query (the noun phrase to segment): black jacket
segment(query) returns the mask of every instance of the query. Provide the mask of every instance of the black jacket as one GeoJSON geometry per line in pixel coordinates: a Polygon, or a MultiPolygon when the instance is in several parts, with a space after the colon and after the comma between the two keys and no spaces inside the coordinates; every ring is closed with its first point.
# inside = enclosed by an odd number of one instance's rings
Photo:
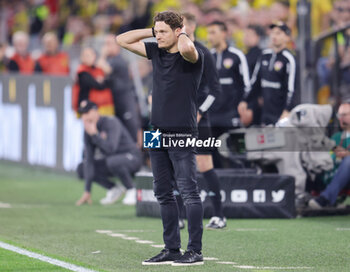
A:
{"type": "MultiPolygon", "coordinates": [[[[262,52],[260,60],[257,63],[254,70],[251,81],[253,89],[260,89],[264,102],[262,113],[262,123],[267,124],[272,124],[276,123],[284,110],[290,111],[294,106],[293,100],[296,86],[297,68],[295,57],[289,50],[284,49],[277,53],[276,53],[271,49],[267,49],[262,52]]],[[[249,101],[249,93],[246,93],[245,99],[249,101]]]]}
{"type": "Polygon", "coordinates": [[[242,99],[244,93],[250,91],[250,83],[249,70],[246,58],[243,52],[233,47],[229,46],[223,52],[219,53],[214,50],[211,50],[216,62],[216,66],[219,75],[219,79],[222,89],[222,95],[216,99],[210,110],[210,118],[212,126],[229,127],[239,125],[234,123],[234,119],[238,120],[238,115],[237,106],[242,99]]]}

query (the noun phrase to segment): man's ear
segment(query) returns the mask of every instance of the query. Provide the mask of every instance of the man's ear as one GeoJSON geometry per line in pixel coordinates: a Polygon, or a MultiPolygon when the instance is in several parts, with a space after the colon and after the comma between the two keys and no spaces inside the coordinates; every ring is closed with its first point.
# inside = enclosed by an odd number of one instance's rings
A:
{"type": "Polygon", "coordinates": [[[176,28],[175,31],[175,35],[178,36],[181,32],[181,28],[176,28]]]}

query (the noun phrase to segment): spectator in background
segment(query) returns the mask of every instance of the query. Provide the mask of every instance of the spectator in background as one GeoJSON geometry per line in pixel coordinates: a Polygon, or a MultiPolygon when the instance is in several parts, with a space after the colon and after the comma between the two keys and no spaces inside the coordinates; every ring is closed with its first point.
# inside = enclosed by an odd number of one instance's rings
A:
{"type": "Polygon", "coordinates": [[[244,32],[244,43],[247,48],[247,51],[246,56],[250,74],[251,76],[252,74],[255,66],[260,56],[262,51],[260,47],[260,41],[261,39],[264,35],[264,31],[260,26],[256,25],[248,25],[244,32]]]}
{"type": "Polygon", "coordinates": [[[289,0],[278,0],[280,1],[276,1],[271,5],[270,10],[270,17],[271,21],[282,21],[286,23],[290,28],[295,24],[296,16],[292,16],[292,14],[290,10],[290,5],[289,0]]]}
{"type": "MultiPolygon", "coordinates": [[[[239,113],[238,115],[237,107],[243,97],[244,93],[249,91],[250,89],[249,71],[246,58],[242,51],[228,45],[227,40],[227,29],[226,24],[220,21],[214,21],[208,25],[208,41],[213,47],[212,51],[215,61],[219,76],[219,80],[222,89],[222,93],[214,102],[209,111],[210,122],[212,127],[213,137],[217,138],[230,129],[240,126],[239,113]]],[[[216,149],[213,154],[215,167],[222,167],[221,158],[216,149]]]]}
{"type": "Polygon", "coordinates": [[[337,198],[340,191],[350,185],[350,100],[341,104],[338,110],[337,118],[339,119],[340,125],[342,131],[334,134],[332,138],[336,143],[336,147],[332,155],[334,162],[334,169],[330,172],[325,173],[325,182],[329,184],[323,192],[322,192],[320,196],[310,200],[309,203],[309,207],[316,209],[320,209],[324,208],[328,206],[335,206],[337,198]]]}
{"type": "Polygon", "coordinates": [[[114,35],[110,34],[105,37],[103,46],[101,50],[101,57],[98,62],[98,66],[109,66],[110,73],[109,76],[111,83],[111,89],[113,94],[116,117],[117,115],[128,130],[135,142],[137,141],[137,136],[140,131],[140,120],[137,100],[132,81],[129,74],[128,65],[121,55],[119,45],[116,43],[114,35]]]}
{"type": "Polygon", "coordinates": [[[141,153],[128,132],[119,120],[115,117],[104,117],[99,114],[97,105],[91,101],[85,100],[80,103],[79,112],[82,118],[84,126],[84,158],[83,163],[78,166],[78,174],[80,178],[85,179],[85,191],[83,195],[76,203],[78,206],[85,203],[91,203],[91,191],[92,181],[96,182],[108,190],[106,197],[99,202],[104,205],[111,204],[118,200],[122,193],[127,189],[123,204],[132,205],[136,205],[136,190],[133,185],[132,176],[141,166],[141,153]],[[117,186],[109,180],[112,176],[117,176],[125,187],[117,186]]]}
{"type": "MultiPolygon", "coordinates": [[[[264,34],[263,30],[260,26],[254,25],[249,25],[244,32],[244,42],[247,47],[248,51],[246,55],[247,60],[250,74],[251,77],[255,66],[260,58],[262,53],[262,51],[259,46],[261,38],[264,34]]],[[[240,114],[240,121],[243,126],[247,127],[251,125],[260,125],[261,121],[261,108],[262,104],[261,99],[261,91],[258,87],[251,90],[250,99],[246,110],[240,114]]]]}
{"type": "Polygon", "coordinates": [[[24,74],[32,74],[34,70],[34,67],[35,63],[28,51],[29,39],[29,37],[27,33],[21,31],[17,31],[13,36],[12,41],[15,51],[15,55],[11,57],[9,62],[8,65],[8,70],[11,72],[18,72],[24,74]]]}
{"type": "MultiPolygon", "coordinates": [[[[210,109],[210,119],[212,127],[221,127],[225,131],[230,128],[239,126],[239,116],[237,111],[237,107],[243,96],[243,93],[250,90],[249,73],[246,57],[243,52],[227,44],[227,29],[226,24],[220,21],[214,21],[208,25],[208,41],[213,47],[212,51],[216,64],[219,75],[219,79],[222,89],[222,94],[214,101],[213,105],[210,109]]],[[[214,136],[218,137],[221,133],[214,136]]]]}
{"type": "Polygon", "coordinates": [[[43,36],[42,41],[44,48],[44,52],[38,59],[35,66],[35,71],[51,75],[69,75],[69,58],[67,54],[59,51],[59,42],[57,36],[53,32],[48,32],[43,36]]]}
{"type": "MultiPolygon", "coordinates": [[[[319,103],[328,103],[329,96],[331,95],[330,85],[332,72],[336,59],[336,49],[340,57],[341,65],[346,65],[349,59],[349,30],[344,32],[339,32],[336,37],[338,44],[338,48],[331,47],[331,51],[329,55],[318,59],[317,68],[319,88],[318,99],[319,103]]],[[[342,27],[346,23],[350,21],[350,11],[348,1],[340,0],[334,2],[333,9],[331,13],[331,18],[333,23],[333,27],[336,28],[342,27]]],[[[347,71],[344,71],[342,77],[348,84],[349,82],[347,71]]]]}
{"type": "MultiPolygon", "coordinates": [[[[216,98],[220,96],[222,92],[218,74],[213,57],[209,50],[199,42],[195,40],[194,34],[196,27],[196,18],[191,13],[183,13],[184,23],[187,33],[197,48],[203,52],[204,60],[205,66],[204,64],[203,72],[199,87],[197,91],[197,108],[198,138],[204,141],[210,138],[212,134],[210,126],[208,111],[216,98]]],[[[211,151],[206,148],[197,148],[197,153],[196,158],[198,171],[202,173],[208,188],[213,210],[213,215],[206,227],[213,229],[220,229],[226,227],[226,219],[224,216],[221,202],[220,185],[218,177],[214,169],[211,151]]]]}
{"type": "MultiPolygon", "coordinates": [[[[255,68],[252,78],[253,89],[260,89],[263,98],[262,115],[261,120],[264,125],[274,124],[280,119],[288,115],[289,111],[294,107],[294,96],[296,84],[296,63],[295,58],[290,51],[286,48],[290,38],[291,32],[289,27],[284,22],[277,22],[270,25],[271,33],[270,31],[271,48],[263,51],[262,55],[255,68]]],[[[240,116],[244,115],[248,108],[248,105],[246,101],[250,101],[249,92],[245,93],[245,101],[241,102],[238,108],[240,116]]]]}
{"type": "Polygon", "coordinates": [[[114,115],[114,106],[112,92],[110,88],[111,86],[110,81],[106,80],[104,71],[102,69],[95,66],[96,58],[96,53],[92,48],[88,47],[82,50],[81,55],[81,64],[78,68],[77,73],[77,80],[73,87],[73,100],[72,98],[73,107],[76,111],[78,109],[78,105],[84,100],[88,99],[97,104],[99,108],[99,112],[103,115],[114,115]]]}
{"type": "MultiPolygon", "coordinates": [[[[329,28],[330,24],[330,13],[332,9],[332,0],[310,0],[311,8],[311,16],[310,20],[311,26],[311,37],[315,37],[324,31],[325,31],[329,28]]],[[[293,18],[297,18],[297,0],[290,0],[290,8],[293,18]]]]}

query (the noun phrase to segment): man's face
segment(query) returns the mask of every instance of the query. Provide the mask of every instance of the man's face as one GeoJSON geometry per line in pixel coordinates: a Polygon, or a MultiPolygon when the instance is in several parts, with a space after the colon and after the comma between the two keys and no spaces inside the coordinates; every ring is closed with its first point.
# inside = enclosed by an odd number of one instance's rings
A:
{"type": "Polygon", "coordinates": [[[85,48],[81,53],[81,60],[82,64],[89,66],[95,65],[94,64],[96,60],[96,55],[93,49],[91,48],[85,48]]]}
{"type": "Polygon", "coordinates": [[[339,120],[341,128],[344,130],[350,130],[350,104],[343,104],[339,107],[337,116],[339,120]]]}
{"type": "Polygon", "coordinates": [[[58,48],[58,41],[56,37],[52,36],[48,37],[47,37],[43,42],[45,50],[46,53],[51,54],[55,54],[57,52],[58,48]]]}
{"type": "Polygon", "coordinates": [[[244,32],[244,42],[247,46],[249,48],[253,47],[258,45],[259,43],[260,38],[259,37],[253,29],[247,28],[244,32]]]}
{"type": "Polygon", "coordinates": [[[17,53],[19,53],[21,55],[26,55],[28,51],[27,51],[29,43],[28,39],[24,37],[19,38],[14,44],[14,47],[17,53]]]}
{"type": "Polygon", "coordinates": [[[171,48],[176,44],[178,40],[177,35],[180,33],[181,29],[179,28],[172,30],[170,26],[164,22],[162,21],[157,21],[156,23],[155,21],[154,32],[155,30],[156,39],[158,43],[158,47],[166,50],[171,48]]]}
{"type": "Polygon", "coordinates": [[[186,30],[187,34],[191,36],[193,34],[194,34],[196,26],[196,24],[193,24],[195,23],[188,21],[185,17],[183,21],[183,22],[186,27],[186,30]]]}
{"type": "Polygon", "coordinates": [[[83,116],[81,116],[84,126],[85,127],[91,125],[96,125],[99,119],[99,114],[97,109],[92,109],[88,112],[81,115],[83,116]]]}
{"type": "Polygon", "coordinates": [[[113,35],[107,35],[104,41],[104,46],[108,56],[112,56],[120,54],[119,53],[120,49],[118,45],[115,40],[115,36],[113,35]]]}
{"type": "Polygon", "coordinates": [[[222,30],[221,30],[220,26],[216,25],[212,25],[207,28],[208,32],[208,40],[212,47],[216,48],[217,47],[224,41],[226,40],[226,32],[222,30]]]}
{"type": "Polygon", "coordinates": [[[270,36],[270,40],[273,47],[282,48],[280,47],[285,47],[287,43],[289,38],[287,34],[278,27],[273,27],[275,28],[271,29],[270,36]]]}

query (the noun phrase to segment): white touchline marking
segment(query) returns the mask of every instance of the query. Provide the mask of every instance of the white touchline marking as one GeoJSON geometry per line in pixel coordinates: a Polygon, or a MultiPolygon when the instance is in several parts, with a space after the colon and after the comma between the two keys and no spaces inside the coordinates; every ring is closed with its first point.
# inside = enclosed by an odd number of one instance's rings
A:
{"type": "Polygon", "coordinates": [[[127,240],[137,240],[141,239],[137,237],[132,237],[124,236],[126,237],[121,237],[122,239],[127,240]]]}
{"type": "Polygon", "coordinates": [[[153,241],[143,240],[135,240],[136,243],[145,244],[153,244],[154,242],[153,241]]]}
{"type": "Polygon", "coordinates": [[[36,253],[17,247],[11,245],[0,241],[0,247],[7,250],[36,259],[48,263],[67,269],[71,271],[82,272],[97,272],[97,271],[89,269],[79,266],[65,262],[55,259],[36,253]]]}
{"type": "Polygon", "coordinates": [[[110,230],[96,230],[97,233],[106,234],[112,233],[112,231],[110,230]]]}
{"type": "Polygon", "coordinates": [[[222,264],[232,264],[232,265],[237,263],[235,262],[224,261],[220,261],[215,263],[222,264]]]}
{"type": "Polygon", "coordinates": [[[214,261],[218,260],[218,258],[212,257],[205,257],[202,259],[209,261],[214,261]]]}
{"type": "Polygon", "coordinates": [[[99,249],[98,251],[90,252],[93,254],[98,254],[102,252],[100,251],[99,249]]]}
{"type": "Polygon", "coordinates": [[[278,229],[264,229],[252,228],[248,229],[250,228],[244,229],[245,228],[241,228],[239,229],[235,229],[235,231],[275,231],[278,229]]]}
{"type": "Polygon", "coordinates": [[[257,266],[243,265],[234,265],[232,266],[236,268],[247,269],[262,269],[279,270],[296,270],[301,269],[299,270],[309,269],[313,269],[313,267],[261,267],[257,266]]]}
{"type": "Polygon", "coordinates": [[[336,231],[350,231],[350,228],[336,228],[336,231]]]}
{"type": "Polygon", "coordinates": [[[156,248],[163,248],[166,246],[164,244],[162,245],[151,244],[150,246],[156,248]]]}
{"type": "Polygon", "coordinates": [[[313,267],[255,267],[258,269],[264,269],[279,270],[295,270],[302,269],[300,270],[307,269],[313,269],[313,267]]]}
{"type": "Polygon", "coordinates": [[[115,233],[109,233],[106,235],[113,237],[125,237],[126,235],[125,234],[115,233]]]}
{"type": "Polygon", "coordinates": [[[157,232],[154,230],[115,230],[117,232],[121,232],[132,233],[136,233],[151,232],[157,232]]]}
{"type": "Polygon", "coordinates": [[[244,265],[234,265],[232,266],[236,268],[249,269],[255,269],[259,267],[244,265]]]}
{"type": "Polygon", "coordinates": [[[4,203],[0,202],[0,208],[11,208],[11,204],[7,203],[4,203]]]}

